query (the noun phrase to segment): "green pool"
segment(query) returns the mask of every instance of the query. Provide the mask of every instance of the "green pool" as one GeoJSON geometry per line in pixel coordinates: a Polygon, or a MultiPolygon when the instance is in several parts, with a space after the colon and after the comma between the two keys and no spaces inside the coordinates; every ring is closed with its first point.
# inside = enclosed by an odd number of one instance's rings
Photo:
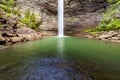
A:
{"type": "Polygon", "coordinates": [[[64,38],[52,37],[48,37],[43,39],[35,41],[15,44],[8,48],[3,50],[0,50],[0,80],[120,80],[120,44],[115,43],[111,43],[94,40],[85,39],[81,38],[65,37],[64,38]]]}

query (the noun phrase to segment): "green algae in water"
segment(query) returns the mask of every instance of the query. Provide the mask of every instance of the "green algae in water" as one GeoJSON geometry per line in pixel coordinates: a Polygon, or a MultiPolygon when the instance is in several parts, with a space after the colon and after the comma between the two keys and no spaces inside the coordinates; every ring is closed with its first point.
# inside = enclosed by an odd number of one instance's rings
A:
{"type": "Polygon", "coordinates": [[[85,39],[81,39],[70,37],[56,38],[58,37],[49,37],[36,41],[23,43],[12,45],[10,48],[3,50],[0,51],[0,80],[86,80],[120,80],[120,44],[112,43],[108,43],[100,41],[94,40],[85,39]]]}

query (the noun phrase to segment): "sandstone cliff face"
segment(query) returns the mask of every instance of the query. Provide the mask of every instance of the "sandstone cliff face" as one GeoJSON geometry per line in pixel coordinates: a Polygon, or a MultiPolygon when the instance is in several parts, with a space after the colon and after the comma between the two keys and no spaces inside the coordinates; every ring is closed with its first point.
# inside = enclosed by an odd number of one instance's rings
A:
{"type": "MultiPolygon", "coordinates": [[[[99,24],[99,23],[102,18],[102,12],[99,10],[104,9],[105,9],[108,4],[107,4],[106,0],[64,0],[65,5],[64,9],[65,7],[65,23],[64,21],[65,25],[65,29],[70,30],[72,30],[77,28],[81,29],[82,27],[82,29],[88,27],[93,27],[99,24]]],[[[37,13],[42,20],[43,22],[41,26],[40,25],[40,29],[45,30],[57,30],[57,0],[17,0],[18,6],[19,6],[23,7],[21,8],[21,12],[25,12],[26,10],[27,9],[28,9],[37,13]]]]}

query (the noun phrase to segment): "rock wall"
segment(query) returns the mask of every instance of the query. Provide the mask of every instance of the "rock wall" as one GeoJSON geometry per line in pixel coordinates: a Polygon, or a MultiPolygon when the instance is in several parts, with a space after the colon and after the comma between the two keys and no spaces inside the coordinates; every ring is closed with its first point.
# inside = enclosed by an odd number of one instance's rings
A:
{"type": "MultiPolygon", "coordinates": [[[[99,25],[99,24],[102,19],[103,13],[102,15],[102,10],[103,10],[107,7],[108,3],[107,4],[106,0],[83,0],[85,1],[81,0],[65,0],[65,12],[64,10],[65,14],[64,22],[65,26],[65,30],[76,30],[80,29],[79,30],[91,27],[95,27],[95,26],[99,25]]],[[[43,5],[44,8],[42,8],[46,10],[43,10],[47,12],[47,15],[49,15],[49,18],[47,20],[49,21],[45,24],[49,24],[46,26],[46,25],[42,27],[39,28],[41,29],[45,29],[46,27],[46,30],[57,30],[57,1],[55,0],[48,0],[50,1],[46,1],[43,5]]]]}
{"type": "MultiPolygon", "coordinates": [[[[99,24],[99,23],[102,18],[102,14],[101,10],[105,9],[108,4],[106,1],[107,0],[64,0],[65,5],[64,9],[65,7],[65,19],[64,17],[65,21],[65,26],[66,28],[64,29],[70,30],[78,27],[79,29],[83,28],[81,29],[88,27],[94,27],[99,24]],[[72,24],[72,29],[71,27],[72,24]]],[[[21,13],[26,11],[26,9],[28,9],[32,11],[33,11],[39,15],[38,17],[42,20],[43,23],[42,24],[39,28],[43,30],[57,30],[57,24],[58,26],[57,21],[57,0],[17,0],[17,4],[19,4],[16,6],[21,6],[21,13]]]]}

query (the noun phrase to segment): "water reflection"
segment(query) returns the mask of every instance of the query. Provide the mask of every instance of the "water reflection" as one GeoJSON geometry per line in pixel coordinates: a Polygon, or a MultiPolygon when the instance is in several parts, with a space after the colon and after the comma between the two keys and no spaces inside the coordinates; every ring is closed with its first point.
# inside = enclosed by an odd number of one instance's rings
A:
{"type": "Polygon", "coordinates": [[[57,48],[58,52],[58,56],[59,56],[63,57],[65,48],[64,42],[64,38],[62,37],[58,37],[58,47],[57,48]]]}

